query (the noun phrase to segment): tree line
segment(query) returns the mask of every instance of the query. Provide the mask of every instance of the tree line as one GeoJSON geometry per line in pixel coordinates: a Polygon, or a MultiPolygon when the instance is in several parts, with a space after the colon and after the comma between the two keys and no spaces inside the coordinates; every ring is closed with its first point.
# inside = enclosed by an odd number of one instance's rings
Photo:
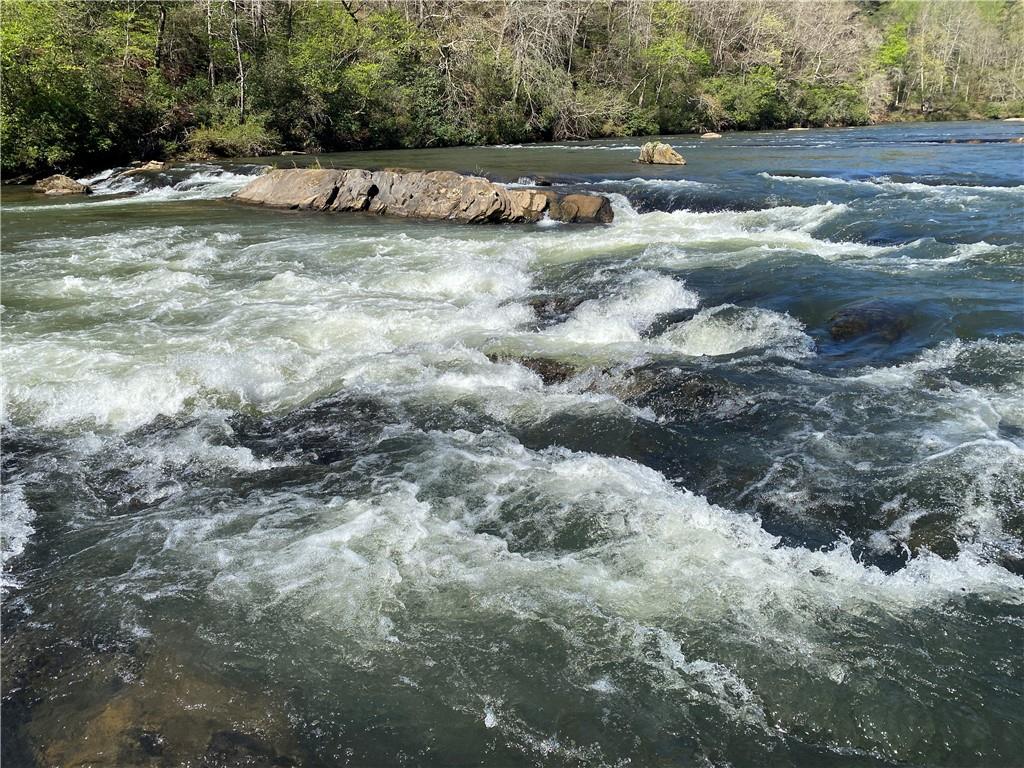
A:
{"type": "Polygon", "coordinates": [[[3,174],[85,171],[133,159],[257,155],[293,148],[307,151],[518,142],[712,130],[847,125],[897,119],[1017,116],[1024,112],[1024,4],[1016,0],[805,0],[550,0],[5,0],[0,7],[0,148],[3,174]]]}

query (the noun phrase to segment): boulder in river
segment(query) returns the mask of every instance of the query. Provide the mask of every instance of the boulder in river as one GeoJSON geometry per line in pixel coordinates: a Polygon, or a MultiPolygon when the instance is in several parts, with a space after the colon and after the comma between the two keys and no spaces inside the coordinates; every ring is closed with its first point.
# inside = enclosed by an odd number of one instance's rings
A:
{"type": "Polygon", "coordinates": [[[721,134],[714,132],[706,132],[701,135],[701,139],[717,139],[721,138],[721,134]]]}
{"type": "Polygon", "coordinates": [[[163,162],[154,160],[145,163],[129,169],[119,174],[120,177],[126,177],[139,174],[162,171],[166,169],[167,164],[163,162]]]}
{"type": "Polygon", "coordinates": [[[684,158],[669,145],[661,142],[648,142],[642,146],[637,162],[651,164],[661,164],[684,165],[686,162],[684,158]]]}
{"type": "Polygon", "coordinates": [[[910,325],[906,310],[899,303],[883,300],[869,300],[852,304],[841,308],[831,316],[828,322],[828,331],[835,341],[844,341],[863,336],[876,334],[888,341],[894,341],[905,332],[910,325]]]}
{"type": "Polygon", "coordinates": [[[464,223],[506,223],[535,222],[546,216],[557,221],[585,223],[606,223],[612,221],[613,214],[609,200],[603,196],[578,194],[562,195],[552,190],[510,189],[479,177],[466,176],[450,171],[385,171],[308,169],[277,169],[255,179],[234,195],[235,199],[243,202],[283,208],[326,211],[352,211],[401,217],[457,221],[464,223]]]}
{"type": "Polygon", "coordinates": [[[60,174],[56,174],[37,181],[33,188],[37,192],[52,195],[88,194],[92,191],[88,186],[77,181],[65,175],[60,174]]]}

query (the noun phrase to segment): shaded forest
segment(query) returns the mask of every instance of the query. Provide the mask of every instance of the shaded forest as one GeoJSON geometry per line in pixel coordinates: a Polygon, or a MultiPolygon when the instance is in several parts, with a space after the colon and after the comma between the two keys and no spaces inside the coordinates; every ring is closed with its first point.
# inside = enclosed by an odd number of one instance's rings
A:
{"type": "Polygon", "coordinates": [[[1024,113],[1024,4],[1016,0],[965,1],[853,0],[846,2],[767,0],[563,0],[559,2],[430,0],[150,0],[85,1],[5,0],[2,5],[2,109],[0,131],[3,175],[50,171],[82,172],[135,159],[259,155],[290,149],[310,151],[538,141],[712,130],[846,125],[893,120],[1015,116],[1024,113]]]}

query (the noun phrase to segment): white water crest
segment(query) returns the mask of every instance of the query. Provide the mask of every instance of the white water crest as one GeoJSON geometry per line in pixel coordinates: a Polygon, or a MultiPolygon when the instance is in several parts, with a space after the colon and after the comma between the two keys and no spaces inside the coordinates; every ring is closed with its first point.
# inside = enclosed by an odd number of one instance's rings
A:
{"type": "Polygon", "coordinates": [[[770,350],[791,357],[806,356],[811,348],[798,326],[766,310],[748,307],[727,323],[721,309],[708,309],[659,340],[643,337],[657,315],[699,305],[700,297],[680,281],[655,270],[704,264],[757,262],[778,252],[811,254],[824,259],[880,256],[895,248],[824,240],[813,236],[816,228],[847,209],[834,203],[746,212],[637,214],[622,196],[612,195],[617,220],[608,228],[524,228],[513,237],[494,229],[400,230],[387,221],[375,227],[326,217],[319,227],[282,218],[275,232],[250,243],[244,231],[218,227],[146,226],[111,234],[46,238],[12,249],[5,257],[18,262],[17,290],[34,301],[56,301],[77,326],[72,332],[39,336],[29,327],[7,331],[3,353],[8,378],[6,412],[52,427],[77,423],[131,430],[159,414],[172,415],[215,404],[285,409],[345,386],[379,389],[452,385],[456,371],[468,381],[492,381],[493,407],[505,412],[550,396],[528,372],[525,395],[480,351],[499,350],[603,362],[643,359],[667,345],[686,354],[729,354],[745,348],[770,350]],[[584,301],[562,322],[542,330],[523,332],[534,314],[525,302],[540,271],[620,252],[640,266],[604,295],[584,301]]]}
{"type": "Polygon", "coordinates": [[[907,182],[895,181],[887,177],[880,177],[866,180],[856,179],[845,179],[823,176],[807,176],[779,175],[763,172],[759,176],[773,181],[796,184],[821,185],[834,185],[865,189],[883,192],[909,193],[932,196],[956,197],[961,198],[983,194],[1018,196],[1024,195],[1024,185],[1008,185],[1004,186],[963,184],[931,184],[919,182],[907,182]]]}
{"type": "Polygon", "coordinates": [[[727,355],[746,350],[768,350],[780,356],[796,359],[814,355],[814,341],[803,332],[803,324],[788,315],[759,308],[744,309],[733,305],[720,305],[702,310],[690,320],[674,325],[657,338],[659,342],[667,344],[674,350],[689,355],[727,355]]]}
{"type": "Polygon", "coordinates": [[[24,488],[19,484],[5,483],[0,490],[0,595],[19,586],[19,582],[10,572],[10,561],[22,554],[34,531],[33,525],[36,515],[25,499],[24,488]]]}
{"type": "Polygon", "coordinates": [[[228,197],[246,185],[258,174],[250,173],[239,173],[211,167],[191,173],[185,179],[162,186],[153,186],[151,181],[139,175],[123,177],[107,171],[94,178],[97,182],[89,196],[75,198],[73,202],[51,202],[47,200],[36,204],[4,206],[4,211],[10,213],[41,213],[45,211],[117,206],[129,204],[182,201],[191,200],[209,200],[228,197]]]}
{"type": "Polygon", "coordinates": [[[289,520],[309,509],[263,508],[260,525],[241,535],[234,512],[222,513],[230,538],[207,526],[185,537],[175,531],[175,547],[187,546],[219,573],[209,587],[218,599],[249,605],[256,618],[264,610],[296,610],[306,619],[357,635],[373,645],[395,641],[394,627],[408,590],[414,590],[433,612],[446,612],[446,595],[466,591],[484,613],[498,616],[559,615],[567,610],[614,618],[611,625],[648,632],[666,612],[687,617],[687,623],[722,622],[793,650],[795,661],[813,667],[822,650],[814,632],[814,615],[829,608],[860,614],[878,610],[899,613],[972,595],[981,599],[1024,602],[1024,580],[967,553],[950,560],[924,554],[893,575],[859,563],[846,542],[821,551],[783,545],[749,517],[725,510],[668,483],[659,473],[628,461],[557,449],[535,452],[495,433],[426,434],[430,447],[387,488],[370,499],[338,500],[316,510],[315,530],[267,538],[267,526],[286,532],[289,520]],[[589,543],[571,552],[559,550],[558,541],[569,529],[583,525],[589,543]],[[450,477],[463,478],[459,490],[445,484],[450,477]]]}

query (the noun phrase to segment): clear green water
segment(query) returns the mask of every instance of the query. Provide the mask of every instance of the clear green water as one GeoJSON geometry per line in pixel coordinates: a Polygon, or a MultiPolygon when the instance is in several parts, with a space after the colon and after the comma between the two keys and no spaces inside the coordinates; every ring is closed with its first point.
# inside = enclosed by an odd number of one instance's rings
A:
{"type": "Polygon", "coordinates": [[[730,135],[715,143],[670,138],[689,160],[683,168],[634,166],[636,139],[568,145],[359,153],[317,157],[322,166],[455,168],[514,181],[523,176],[613,194],[617,217],[610,227],[536,226],[478,227],[251,209],[226,199],[265,161],[177,168],[85,199],[42,199],[16,187],[3,189],[3,765],[606,766],[1015,766],[1024,752],[1024,147],[1003,142],[1020,129],[1006,122],[730,135]],[[835,342],[826,327],[834,311],[862,300],[884,300],[900,329],[835,342]],[[561,362],[561,376],[540,378],[535,359],[561,362]]]}

